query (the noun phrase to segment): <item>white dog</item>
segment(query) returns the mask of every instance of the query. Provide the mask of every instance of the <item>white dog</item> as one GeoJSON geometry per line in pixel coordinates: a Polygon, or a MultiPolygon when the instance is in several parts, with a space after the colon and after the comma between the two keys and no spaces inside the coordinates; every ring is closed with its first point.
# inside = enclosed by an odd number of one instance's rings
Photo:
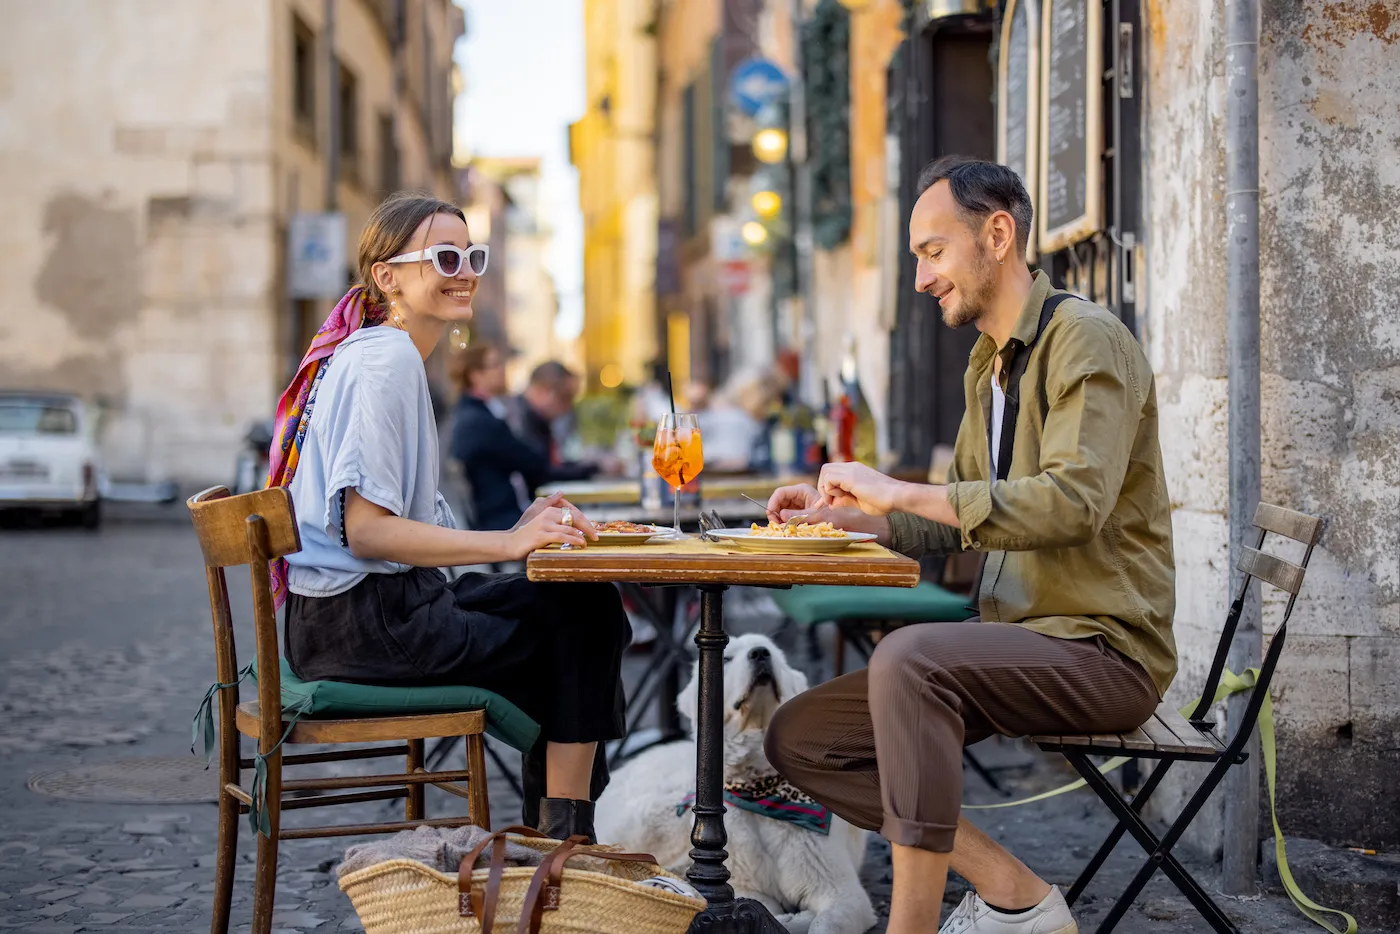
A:
{"type": "MultiPolygon", "coordinates": [[[[728,805],[725,816],[732,887],[739,897],[753,898],[765,905],[792,934],[861,934],[876,922],[875,912],[858,878],[867,833],[831,814],[828,835],[792,822],[728,805]]],[[[685,740],[652,748],[627,762],[617,771],[596,806],[596,828],[599,841],[654,855],[662,866],[680,874],[689,868],[693,815],[688,808],[678,815],[678,806],[691,802],[695,786],[695,743],[685,740]]],[[[724,709],[725,783],[763,787],[763,779],[778,780],[763,751],[763,736],[777,706],[808,687],[806,676],[790,667],[784,655],[765,635],[745,635],[732,639],[724,653],[724,709]]],[[[679,710],[694,723],[697,699],[696,674],[676,698],[679,710]]]]}

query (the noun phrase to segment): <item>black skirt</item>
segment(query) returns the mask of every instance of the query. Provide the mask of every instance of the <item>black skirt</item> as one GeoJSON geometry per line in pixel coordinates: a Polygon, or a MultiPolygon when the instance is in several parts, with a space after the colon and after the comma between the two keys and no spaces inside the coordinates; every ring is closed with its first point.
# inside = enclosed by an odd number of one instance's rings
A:
{"type": "MultiPolygon", "coordinates": [[[[625,705],[621,676],[621,654],[630,640],[630,628],[617,591],[611,584],[534,583],[521,574],[467,574],[450,583],[437,569],[415,568],[401,574],[372,574],[344,593],[328,597],[288,596],[284,652],[298,678],[396,686],[462,684],[488,689],[513,702],[541,725],[541,743],[525,758],[526,821],[543,789],[544,743],[605,742],[623,736],[625,705]]],[[[605,756],[599,754],[595,762],[594,797],[606,782],[605,756]]]]}

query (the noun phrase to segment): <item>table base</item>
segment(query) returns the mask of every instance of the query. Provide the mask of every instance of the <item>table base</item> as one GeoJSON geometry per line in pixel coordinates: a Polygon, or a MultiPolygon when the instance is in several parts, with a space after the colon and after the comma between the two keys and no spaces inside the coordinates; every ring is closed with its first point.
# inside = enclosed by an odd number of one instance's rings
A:
{"type": "Polygon", "coordinates": [[[688,934],[757,934],[787,934],[786,930],[761,903],[751,899],[737,899],[723,905],[714,905],[697,915],[688,930],[688,934]]]}
{"type": "Polygon", "coordinates": [[[723,585],[701,585],[701,624],[695,638],[699,651],[699,676],[696,731],[697,751],[697,773],[691,857],[693,864],[686,877],[708,903],[707,909],[696,916],[689,930],[696,934],[718,932],[725,934],[785,934],[785,930],[761,903],[748,899],[736,899],[728,880],[723,794],[723,650],[729,639],[723,627],[723,585]]]}

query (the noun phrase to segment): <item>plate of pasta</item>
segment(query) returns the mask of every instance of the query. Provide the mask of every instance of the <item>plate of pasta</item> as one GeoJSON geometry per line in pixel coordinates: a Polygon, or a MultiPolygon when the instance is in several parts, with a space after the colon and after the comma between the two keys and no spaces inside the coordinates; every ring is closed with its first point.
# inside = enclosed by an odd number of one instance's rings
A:
{"type": "Polygon", "coordinates": [[[617,520],[594,525],[598,535],[598,545],[640,545],[655,537],[674,533],[670,528],[632,522],[617,520]]]}
{"type": "Polygon", "coordinates": [[[851,532],[836,528],[830,522],[790,525],[769,522],[766,526],[755,523],[746,529],[725,529],[713,530],[708,533],[711,538],[751,551],[778,554],[818,554],[839,552],[856,543],[873,541],[878,537],[874,534],[851,532]]]}

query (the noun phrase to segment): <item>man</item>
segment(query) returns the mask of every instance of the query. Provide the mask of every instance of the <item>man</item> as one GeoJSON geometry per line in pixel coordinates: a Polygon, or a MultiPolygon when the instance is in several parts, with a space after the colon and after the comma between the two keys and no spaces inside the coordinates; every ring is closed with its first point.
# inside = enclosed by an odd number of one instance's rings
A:
{"type": "Polygon", "coordinates": [[[557,481],[589,479],[600,471],[600,466],[592,463],[564,461],[555,432],[555,425],[573,412],[580,385],[578,376],[558,361],[545,361],[532,371],[525,391],[511,402],[506,416],[508,423],[519,439],[546,457],[552,468],[552,479],[557,481]]]}
{"type": "Polygon", "coordinates": [[[859,464],[827,465],[817,485],[779,489],[768,504],[775,520],[806,512],[853,530],[874,531],[881,541],[911,556],[973,549],[987,556],[977,595],[981,620],[908,626],[882,639],[867,669],[832,680],[792,699],[779,710],[767,738],[767,755],[787,779],[857,825],[881,832],[893,845],[894,883],[888,932],[907,934],[935,929],[949,866],[976,886],[941,930],[966,934],[1073,934],[1078,930],[1061,894],[960,815],[961,747],[996,733],[1007,735],[1119,732],[1148,720],[1177,670],[1173,638],[1174,576],[1168,497],[1160,454],[1153,372],[1130,332],[1112,314],[1080,298],[1060,299],[1042,271],[1032,275],[1023,261],[1033,208],[1016,174],[1002,165],[950,157],[933,162],[921,175],[910,223],[910,246],[917,259],[916,288],[937,298],[947,326],[974,325],[981,333],[965,376],[966,409],[947,486],[902,483],[859,464]],[[1012,387],[1008,377],[1022,367],[1025,375],[1012,387]]]}
{"type": "Polygon", "coordinates": [[[461,462],[472,493],[474,527],[480,530],[509,530],[518,522],[535,489],[550,482],[578,478],[578,472],[555,468],[550,464],[547,452],[516,437],[508,425],[491,410],[490,403],[506,393],[505,354],[496,346],[486,343],[474,343],[462,353],[455,372],[461,392],[452,427],[451,455],[461,462]]]}

